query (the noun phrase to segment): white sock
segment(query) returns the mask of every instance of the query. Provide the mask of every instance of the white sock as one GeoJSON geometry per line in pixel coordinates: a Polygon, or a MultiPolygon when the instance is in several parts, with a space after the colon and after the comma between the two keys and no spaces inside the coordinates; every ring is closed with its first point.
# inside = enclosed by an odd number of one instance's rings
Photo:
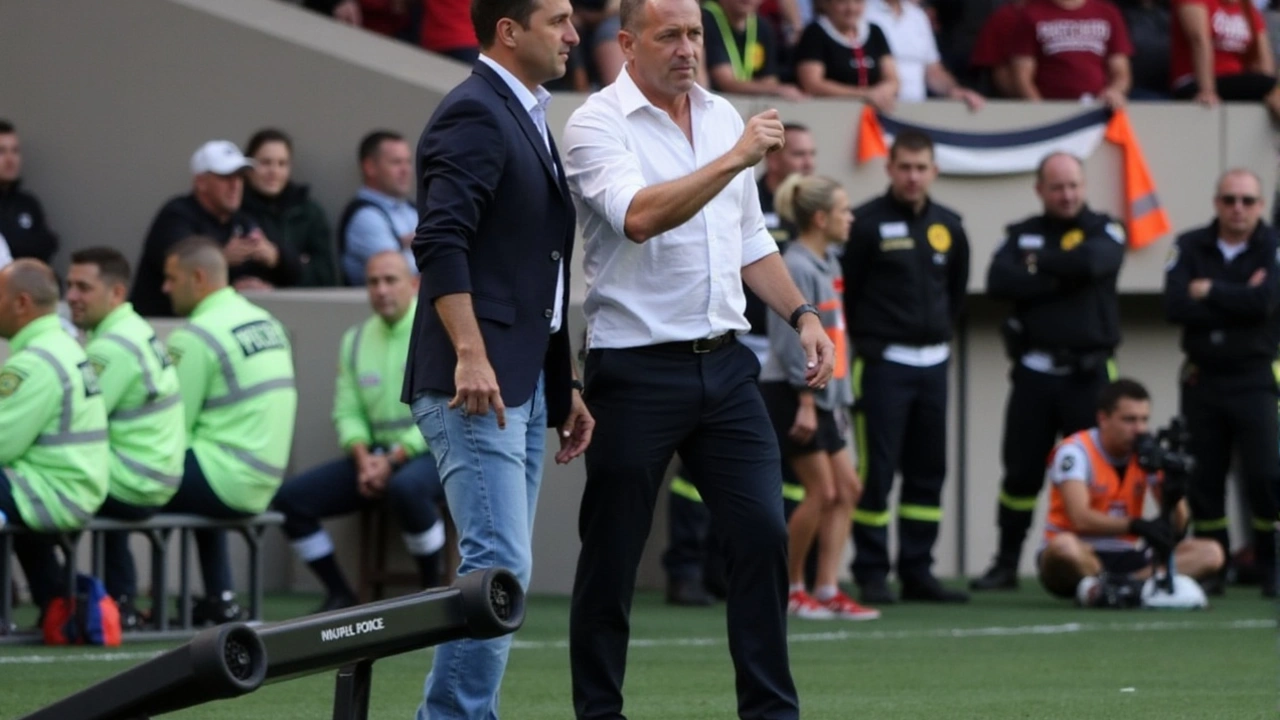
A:
{"type": "Polygon", "coordinates": [[[821,602],[825,602],[834,598],[838,593],[838,588],[833,585],[816,587],[815,589],[814,598],[821,602]]]}
{"type": "Polygon", "coordinates": [[[402,537],[409,552],[414,555],[427,555],[432,554],[440,550],[446,542],[446,534],[443,520],[438,520],[435,524],[426,531],[416,534],[403,533],[402,537]]]}
{"type": "Polygon", "coordinates": [[[806,588],[803,582],[798,583],[794,583],[790,585],[790,593],[801,592],[805,592],[806,588]]]}
{"type": "Polygon", "coordinates": [[[334,546],[331,538],[327,532],[323,529],[308,536],[294,540],[290,543],[294,550],[301,559],[306,562],[311,562],[320,558],[334,553],[334,546]]]}

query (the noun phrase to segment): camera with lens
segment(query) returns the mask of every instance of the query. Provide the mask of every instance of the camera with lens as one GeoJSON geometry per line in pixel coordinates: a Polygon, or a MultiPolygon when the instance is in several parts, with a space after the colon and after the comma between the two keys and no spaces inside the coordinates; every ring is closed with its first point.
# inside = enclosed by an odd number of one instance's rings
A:
{"type": "Polygon", "coordinates": [[[1136,439],[1134,448],[1139,466],[1149,472],[1164,472],[1166,476],[1173,475],[1185,478],[1193,472],[1195,467],[1195,458],[1186,451],[1190,436],[1182,419],[1175,416],[1167,427],[1159,429],[1155,435],[1143,434],[1136,439]]]}

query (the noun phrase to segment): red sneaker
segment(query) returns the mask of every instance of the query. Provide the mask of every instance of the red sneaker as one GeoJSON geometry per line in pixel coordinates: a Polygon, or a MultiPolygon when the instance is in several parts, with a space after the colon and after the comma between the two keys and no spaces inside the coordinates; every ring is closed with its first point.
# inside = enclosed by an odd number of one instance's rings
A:
{"type": "Polygon", "coordinates": [[[843,592],[838,592],[835,596],[820,604],[830,611],[835,618],[857,621],[861,621],[878,619],[881,615],[880,611],[870,608],[861,605],[848,596],[843,592]]]}
{"type": "Polygon", "coordinates": [[[833,611],[802,590],[790,592],[788,602],[788,614],[804,619],[819,620],[828,620],[836,617],[833,611]]]}

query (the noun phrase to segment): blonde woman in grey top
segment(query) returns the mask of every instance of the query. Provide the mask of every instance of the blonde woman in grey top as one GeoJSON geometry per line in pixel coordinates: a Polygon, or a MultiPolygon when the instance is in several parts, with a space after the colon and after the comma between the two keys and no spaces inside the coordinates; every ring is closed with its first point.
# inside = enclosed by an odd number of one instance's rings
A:
{"type": "Polygon", "coordinates": [[[794,282],[808,301],[818,308],[822,325],[837,348],[833,378],[823,389],[809,388],[805,380],[806,356],[795,331],[781,318],[768,318],[769,358],[759,375],[761,391],[779,439],[782,454],[804,486],[805,496],[789,519],[789,614],[800,618],[864,620],[879,618],[879,611],[861,606],[838,589],[837,576],[844,549],[849,540],[849,518],[862,489],[844,438],[849,410],[854,401],[849,376],[850,357],[842,304],[843,278],[837,250],[848,238],[853,216],[846,191],[828,177],[792,175],[775,191],[775,211],[800,231],[783,256],[794,282]],[[812,595],[804,585],[805,561],[815,541],[818,545],[818,566],[812,595]]]}

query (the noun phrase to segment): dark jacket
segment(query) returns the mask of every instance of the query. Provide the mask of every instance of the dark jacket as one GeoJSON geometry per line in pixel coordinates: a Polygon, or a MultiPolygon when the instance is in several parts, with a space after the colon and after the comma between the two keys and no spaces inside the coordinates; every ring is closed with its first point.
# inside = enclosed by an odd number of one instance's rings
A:
{"type": "MultiPolygon", "coordinates": [[[[152,222],[143,246],[142,255],[137,267],[130,299],[136,311],[147,317],[168,317],[174,315],[169,297],[163,293],[164,265],[169,248],[178,242],[193,235],[206,236],[225,246],[232,237],[249,234],[258,224],[241,210],[233,213],[224,224],[201,206],[192,193],[171,198],[160,210],[152,222]]],[[[232,283],[243,277],[258,277],[280,287],[287,287],[295,284],[299,271],[298,256],[287,246],[278,246],[280,251],[279,263],[272,269],[253,260],[229,269],[229,278],[232,283]]]]}
{"type": "Polygon", "coordinates": [[[277,197],[267,197],[246,183],[242,211],[257,222],[268,239],[281,247],[289,246],[291,254],[297,256],[300,268],[296,287],[328,287],[338,285],[338,274],[332,234],[324,212],[319,205],[309,198],[309,186],[289,182],[277,197]]]}
{"type": "Polygon", "coordinates": [[[949,342],[963,305],[970,268],[970,248],[959,214],[929,199],[919,214],[887,193],[856,209],[851,234],[842,258],[844,281],[844,304],[850,335],[859,356],[878,358],[887,344],[930,345],[949,342]]]}
{"type": "Polygon", "coordinates": [[[13,258],[36,258],[48,264],[59,248],[59,238],[48,226],[41,203],[34,195],[21,189],[19,179],[7,188],[0,188],[0,234],[5,238],[13,258]]]}
{"type": "Polygon", "coordinates": [[[988,271],[987,288],[990,297],[1013,302],[1011,319],[1020,327],[1020,349],[1010,354],[1036,350],[1067,357],[1095,353],[1109,353],[1120,344],[1119,311],[1116,283],[1125,254],[1126,236],[1122,225],[1107,215],[1085,208],[1070,221],[1039,214],[1008,227],[1004,243],[997,250],[988,271]]]}
{"type": "Polygon", "coordinates": [[[544,370],[548,426],[558,426],[567,417],[571,399],[571,362],[568,329],[569,272],[575,229],[575,212],[553,142],[551,155],[531,118],[500,76],[485,64],[477,62],[472,74],[444,98],[424,128],[417,153],[419,227],[412,245],[421,275],[419,308],[410,347],[402,399],[410,403],[426,390],[453,395],[456,353],[433,302],[442,295],[469,292],[486,350],[507,407],[515,407],[529,400],[544,370]],[[561,328],[554,336],[549,332],[559,267],[565,272],[561,328]]]}
{"type": "Polygon", "coordinates": [[[1165,306],[1168,320],[1182,326],[1181,346],[1189,362],[1204,374],[1248,376],[1274,386],[1270,364],[1276,359],[1280,338],[1280,265],[1277,256],[1277,237],[1272,229],[1260,221],[1243,251],[1228,264],[1218,246],[1218,227],[1215,221],[1208,226],[1188,231],[1178,237],[1167,265],[1165,285],[1165,306]],[[1196,279],[1212,280],[1210,293],[1201,300],[1192,300],[1188,293],[1189,283],[1196,279]],[[1259,281],[1251,285],[1249,280],[1256,274],[1261,275],[1259,281]]]}

